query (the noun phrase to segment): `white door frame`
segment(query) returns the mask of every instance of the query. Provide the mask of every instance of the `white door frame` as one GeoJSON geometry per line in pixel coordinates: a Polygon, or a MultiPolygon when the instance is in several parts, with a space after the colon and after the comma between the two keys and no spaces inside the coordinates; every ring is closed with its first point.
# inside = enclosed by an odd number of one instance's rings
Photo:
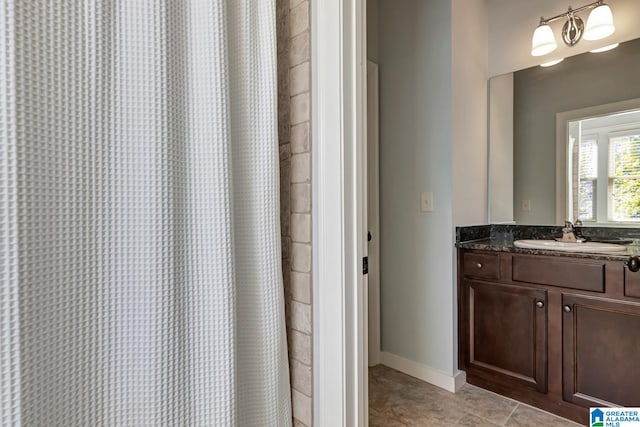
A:
{"type": "Polygon", "coordinates": [[[366,250],[366,236],[363,232],[366,212],[366,194],[363,185],[363,148],[366,136],[366,0],[325,0],[311,2],[312,53],[313,245],[313,373],[314,382],[313,399],[313,417],[315,426],[368,426],[366,327],[366,293],[363,287],[362,258],[366,250]]]}
{"type": "Polygon", "coordinates": [[[368,366],[374,366],[381,363],[380,348],[380,236],[379,209],[379,69],[378,64],[367,60],[367,133],[366,144],[367,200],[367,231],[372,233],[372,239],[368,245],[369,270],[368,279],[368,330],[367,334],[368,340],[368,366]]]}

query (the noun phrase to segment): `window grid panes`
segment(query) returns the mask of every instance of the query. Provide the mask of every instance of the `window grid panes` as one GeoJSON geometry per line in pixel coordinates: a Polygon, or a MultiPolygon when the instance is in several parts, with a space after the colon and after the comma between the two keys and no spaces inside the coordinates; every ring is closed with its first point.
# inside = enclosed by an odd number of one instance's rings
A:
{"type": "Polygon", "coordinates": [[[589,136],[584,138],[580,141],[578,155],[578,190],[577,194],[578,200],[578,217],[584,221],[595,221],[596,217],[597,185],[598,157],[598,149],[596,137],[589,136]]]}
{"type": "Polygon", "coordinates": [[[610,221],[635,222],[640,221],[640,131],[635,131],[624,135],[620,135],[609,139],[608,189],[608,216],[610,221]]]}

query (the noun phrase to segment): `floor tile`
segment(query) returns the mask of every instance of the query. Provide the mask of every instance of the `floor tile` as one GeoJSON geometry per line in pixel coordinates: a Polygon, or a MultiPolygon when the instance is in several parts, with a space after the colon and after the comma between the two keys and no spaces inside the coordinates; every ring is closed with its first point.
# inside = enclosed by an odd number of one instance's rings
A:
{"type": "Polygon", "coordinates": [[[455,426],[470,427],[496,427],[500,424],[495,424],[489,421],[472,414],[467,414],[455,424],[455,426]]]}
{"type": "Polygon", "coordinates": [[[579,424],[573,422],[533,408],[523,405],[519,405],[508,420],[505,425],[511,427],[572,427],[579,426],[579,424]]]}
{"type": "Polygon", "coordinates": [[[499,425],[504,424],[516,407],[517,403],[475,386],[466,383],[457,393],[453,395],[452,400],[462,407],[468,412],[499,425]]]}
{"type": "Polygon", "coordinates": [[[535,409],[466,383],[457,394],[452,393],[384,366],[379,365],[369,369],[369,407],[371,427],[441,427],[449,426],[470,427],[494,427],[498,426],[521,427],[535,426],[540,427],[574,427],[578,424],[535,409]]]}
{"type": "Polygon", "coordinates": [[[407,424],[402,422],[396,418],[394,414],[392,414],[390,410],[379,411],[370,407],[369,416],[369,427],[407,427],[407,424]]]}

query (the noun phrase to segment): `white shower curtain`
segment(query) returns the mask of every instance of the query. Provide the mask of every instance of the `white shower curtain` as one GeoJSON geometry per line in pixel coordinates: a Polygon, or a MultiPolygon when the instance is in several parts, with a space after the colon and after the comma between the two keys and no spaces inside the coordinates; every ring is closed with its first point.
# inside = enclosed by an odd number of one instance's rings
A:
{"type": "Polygon", "coordinates": [[[227,426],[288,426],[291,419],[280,253],[276,92],[275,0],[3,0],[0,9],[0,424],[34,426],[227,426]]]}

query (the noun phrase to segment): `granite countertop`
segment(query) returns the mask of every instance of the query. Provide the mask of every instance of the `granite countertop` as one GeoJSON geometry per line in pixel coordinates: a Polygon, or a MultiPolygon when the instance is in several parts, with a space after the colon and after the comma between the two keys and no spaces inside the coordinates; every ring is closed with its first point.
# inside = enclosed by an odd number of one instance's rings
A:
{"type": "Polygon", "coordinates": [[[566,257],[593,259],[616,261],[627,261],[630,256],[635,256],[640,255],[640,246],[626,245],[627,251],[623,252],[607,253],[593,253],[573,252],[520,248],[514,246],[513,239],[498,239],[487,238],[483,239],[464,241],[456,243],[456,247],[463,249],[467,249],[491,251],[506,252],[525,254],[531,254],[566,257]]]}

